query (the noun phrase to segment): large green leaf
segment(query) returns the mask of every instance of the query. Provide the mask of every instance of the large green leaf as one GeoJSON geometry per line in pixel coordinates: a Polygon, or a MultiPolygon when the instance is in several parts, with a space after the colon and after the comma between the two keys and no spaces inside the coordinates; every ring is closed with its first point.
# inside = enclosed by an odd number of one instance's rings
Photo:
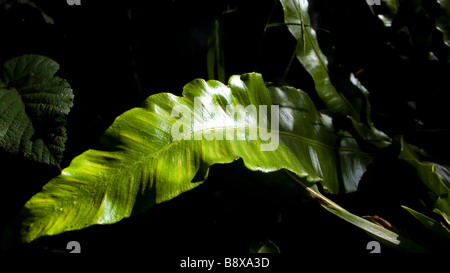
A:
{"type": "Polygon", "coordinates": [[[0,146],[8,152],[21,155],[33,160],[49,164],[57,164],[61,161],[65,147],[66,135],[64,127],[65,123],[64,116],[68,114],[73,103],[73,95],[72,90],[66,81],[54,75],[59,68],[58,64],[47,57],[36,55],[26,55],[7,61],[3,66],[3,80],[0,80],[0,146]]]}
{"type": "Polygon", "coordinates": [[[391,144],[390,138],[380,131],[375,128],[370,120],[370,104],[368,98],[368,92],[353,75],[346,77],[338,77],[339,83],[341,88],[340,93],[334,86],[328,70],[328,60],[321,50],[314,29],[311,28],[311,24],[308,9],[309,4],[307,0],[280,0],[284,10],[285,23],[291,33],[297,41],[296,56],[299,61],[312,77],[315,83],[316,92],[330,112],[334,114],[341,115],[350,119],[360,137],[377,147],[385,147],[391,144]]]}
{"type": "Polygon", "coordinates": [[[228,163],[240,158],[250,170],[268,172],[287,169],[311,183],[320,182],[325,190],[332,193],[354,191],[371,158],[359,150],[355,140],[347,133],[333,131],[331,117],[319,114],[308,95],[302,91],[291,87],[266,87],[261,75],[253,73],[230,77],[228,87],[217,81],[195,80],[184,87],[182,98],[165,93],[150,96],[141,107],[133,109],[119,116],[105,134],[103,140],[104,150],[90,150],[75,158],[62,174],[49,182],[43,189],[26,203],[17,220],[6,235],[6,240],[24,242],[29,242],[41,236],[79,229],[96,224],[114,223],[135,213],[149,208],[153,205],[170,199],[197,186],[206,179],[210,165],[221,163],[228,163]],[[267,125],[256,121],[265,116],[271,117],[267,125]],[[223,140],[212,138],[213,134],[221,135],[223,140]],[[245,110],[255,106],[255,112],[245,110]],[[272,110],[266,115],[264,109],[272,110]],[[270,134],[265,130],[271,128],[270,134]]]}

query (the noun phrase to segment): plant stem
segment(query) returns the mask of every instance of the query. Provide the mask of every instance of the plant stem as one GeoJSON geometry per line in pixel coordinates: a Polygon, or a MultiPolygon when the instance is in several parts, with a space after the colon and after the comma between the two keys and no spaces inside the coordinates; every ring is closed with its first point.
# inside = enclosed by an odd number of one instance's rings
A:
{"type": "Polygon", "coordinates": [[[295,176],[290,172],[288,171],[285,172],[295,181],[303,187],[310,193],[319,199],[324,205],[328,206],[333,207],[336,209],[340,209],[344,210],[344,208],[333,202],[329,199],[317,192],[310,187],[307,186],[302,182],[295,176]]]}

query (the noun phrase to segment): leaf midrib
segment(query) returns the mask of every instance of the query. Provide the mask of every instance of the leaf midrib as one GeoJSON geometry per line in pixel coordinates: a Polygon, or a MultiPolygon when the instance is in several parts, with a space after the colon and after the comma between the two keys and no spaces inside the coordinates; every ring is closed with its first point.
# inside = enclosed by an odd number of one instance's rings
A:
{"type": "MultiPolygon", "coordinates": [[[[102,200],[107,193],[111,183],[113,181],[124,173],[128,173],[128,170],[134,168],[139,165],[143,164],[150,158],[158,158],[158,155],[170,149],[172,146],[184,141],[196,141],[195,139],[187,140],[182,139],[180,140],[172,141],[153,153],[147,154],[147,155],[142,153],[139,159],[130,164],[120,166],[115,173],[109,176],[103,177],[106,179],[103,182],[105,186],[105,191],[104,189],[102,200]]],[[[328,150],[333,151],[348,151],[356,153],[365,154],[360,151],[349,148],[341,148],[337,149],[330,146],[321,142],[312,140],[289,132],[283,131],[273,131],[275,132],[288,137],[293,137],[312,145],[316,145],[328,150]]],[[[206,132],[214,130],[229,130],[230,127],[215,127],[201,130],[191,133],[191,137],[206,132]]],[[[243,126],[232,126],[231,128],[234,130],[244,128],[252,130],[257,130],[261,127],[243,126]]],[[[128,214],[128,206],[129,202],[127,202],[127,206],[125,210],[128,214]]],[[[96,211],[100,211],[101,207],[100,205],[96,211]]],[[[233,140],[236,141],[246,141],[244,140],[233,140]]],[[[204,139],[200,141],[209,141],[204,139]]],[[[232,140],[223,140],[226,141],[234,141],[232,140]]],[[[121,136],[127,137],[126,136],[121,134],[121,136]]]]}
{"type": "MultiPolygon", "coordinates": [[[[142,153],[140,159],[135,160],[133,164],[122,165],[117,171],[114,175],[109,176],[110,178],[106,180],[106,190],[109,186],[110,182],[115,180],[119,176],[121,175],[122,171],[125,171],[135,167],[137,165],[143,164],[145,162],[150,158],[157,158],[159,154],[160,154],[168,150],[174,145],[180,142],[185,141],[198,141],[194,139],[188,140],[181,139],[181,140],[172,141],[157,151],[153,153],[146,155],[142,153]]],[[[322,147],[331,151],[347,151],[361,154],[365,154],[360,151],[354,149],[348,148],[341,148],[337,149],[330,146],[321,142],[316,141],[284,131],[274,131],[279,133],[288,137],[292,137],[300,139],[304,142],[322,147]]],[[[230,128],[230,127],[215,127],[201,130],[190,134],[192,136],[198,135],[208,131],[217,130],[225,130],[230,128]]],[[[254,130],[260,129],[260,127],[240,126],[233,126],[232,128],[236,130],[241,128],[256,129],[254,130]]],[[[244,140],[233,140],[236,141],[246,141],[244,140]]],[[[204,139],[200,141],[209,141],[204,139]]],[[[233,141],[231,140],[223,140],[226,141],[233,141]]]]}

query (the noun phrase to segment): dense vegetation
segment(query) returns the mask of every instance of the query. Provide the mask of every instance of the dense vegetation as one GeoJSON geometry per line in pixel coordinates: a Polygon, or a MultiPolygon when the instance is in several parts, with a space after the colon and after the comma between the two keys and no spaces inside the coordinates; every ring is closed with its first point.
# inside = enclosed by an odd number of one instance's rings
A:
{"type": "MultiPolygon", "coordinates": [[[[449,251],[450,175],[448,164],[449,111],[445,100],[449,87],[449,2],[429,0],[405,1],[382,1],[382,6],[370,6],[364,1],[283,1],[154,1],[150,4],[134,1],[116,5],[100,2],[71,6],[64,2],[51,4],[38,1],[0,1],[1,25],[7,25],[0,62],[5,64],[0,84],[2,190],[3,244],[10,252],[65,252],[68,241],[79,241],[84,252],[179,252],[242,253],[261,251],[289,253],[334,252],[367,252],[366,244],[375,238],[385,244],[382,251],[449,251]],[[280,150],[264,153],[260,148],[264,141],[260,138],[252,142],[176,142],[160,133],[171,126],[170,111],[177,105],[183,105],[191,111],[193,97],[220,104],[280,105],[280,150]]],[[[203,124],[220,127],[229,117],[204,117],[203,124]]]]}

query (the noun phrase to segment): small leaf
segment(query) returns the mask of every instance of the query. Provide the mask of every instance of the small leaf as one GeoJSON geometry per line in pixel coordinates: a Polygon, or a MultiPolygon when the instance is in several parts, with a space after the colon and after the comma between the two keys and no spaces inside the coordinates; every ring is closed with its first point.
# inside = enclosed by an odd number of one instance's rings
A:
{"type": "Polygon", "coordinates": [[[431,218],[425,215],[405,206],[401,206],[405,209],[410,213],[421,223],[431,232],[438,236],[442,239],[450,243],[450,234],[449,230],[444,227],[443,225],[431,218]]]}
{"type": "Polygon", "coordinates": [[[5,150],[13,154],[20,155],[35,161],[50,164],[57,164],[61,161],[67,137],[65,131],[65,122],[64,118],[69,112],[73,104],[73,94],[68,82],[53,75],[60,69],[58,64],[47,57],[36,55],[25,55],[10,60],[5,63],[3,69],[3,79],[0,85],[0,146],[5,150]]]}
{"type": "Polygon", "coordinates": [[[275,243],[270,240],[267,239],[258,243],[257,242],[253,242],[254,246],[251,247],[250,252],[251,253],[262,253],[266,254],[271,253],[280,253],[280,249],[279,248],[275,243]]]}

